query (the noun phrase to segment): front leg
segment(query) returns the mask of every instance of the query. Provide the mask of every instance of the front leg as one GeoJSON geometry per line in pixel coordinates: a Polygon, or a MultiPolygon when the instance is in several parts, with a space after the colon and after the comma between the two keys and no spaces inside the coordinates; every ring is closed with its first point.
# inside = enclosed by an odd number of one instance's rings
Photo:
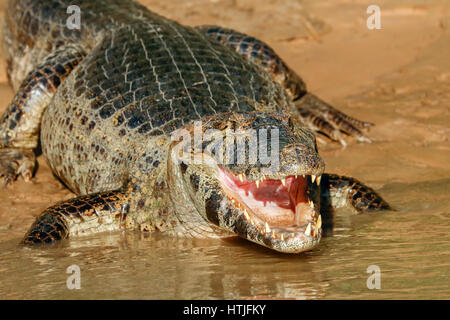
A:
{"type": "Polygon", "coordinates": [[[26,180],[30,180],[35,164],[35,156],[33,151],[38,145],[41,118],[44,112],[61,82],[65,80],[70,73],[78,64],[83,59],[84,54],[81,50],[71,46],[66,46],[49,55],[36,69],[31,72],[22,83],[16,94],[5,112],[0,119],[0,178],[3,178],[7,183],[15,179],[20,173],[26,180]]]}
{"type": "Polygon", "coordinates": [[[50,207],[40,214],[24,237],[23,244],[50,243],[59,240],[108,231],[112,231],[124,229],[138,229],[143,232],[149,232],[158,231],[163,232],[170,231],[179,225],[179,220],[173,213],[170,193],[167,187],[165,166],[161,165],[158,169],[150,173],[144,169],[139,169],[141,180],[137,177],[137,172],[132,174],[122,188],[112,191],[106,191],[83,195],[59,203],[50,207]]]}
{"type": "Polygon", "coordinates": [[[49,243],[75,236],[91,234],[98,232],[118,230],[122,227],[126,227],[131,217],[128,215],[130,210],[129,197],[122,191],[119,190],[80,196],[76,198],[61,202],[47,209],[38,217],[24,237],[23,244],[45,243],[49,243]]]}
{"type": "Polygon", "coordinates": [[[354,209],[357,213],[361,213],[371,211],[388,210],[392,210],[388,203],[379,196],[373,189],[350,177],[341,176],[333,174],[323,174],[321,179],[320,190],[320,205],[321,215],[323,215],[326,221],[336,209],[346,207],[354,209]]]}

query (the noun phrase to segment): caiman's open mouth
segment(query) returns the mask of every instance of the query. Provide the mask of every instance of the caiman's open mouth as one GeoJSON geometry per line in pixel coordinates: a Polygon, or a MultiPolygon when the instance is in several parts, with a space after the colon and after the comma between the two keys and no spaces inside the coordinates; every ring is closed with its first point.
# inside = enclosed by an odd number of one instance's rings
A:
{"type": "Polygon", "coordinates": [[[220,167],[220,180],[223,189],[234,206],[242,211],[249,227],[253,227],[261,239],[251,239],[251,235],[246,234],[249,241],[262,242],[276,250],[298,252],[306,250],[315,245],[320,239],[322,223],[318,204],[314,202],[313,196],[311,191],[314,184],[320,185],[321,176],[307,175],[291,175],[281,179],[268,179],[264,177],[258,181],[249,180],[242,174],[236,175],[220,167]],[[271,238],[270,244],[266,238],[271,238]]]}

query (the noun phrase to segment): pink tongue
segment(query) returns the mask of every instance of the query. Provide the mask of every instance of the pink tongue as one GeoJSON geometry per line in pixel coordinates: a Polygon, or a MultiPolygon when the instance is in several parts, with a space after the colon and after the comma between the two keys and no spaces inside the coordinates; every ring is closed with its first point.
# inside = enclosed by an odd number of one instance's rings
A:
{"type": "Polygon", "coordinates": [[[295,198],[295,193],[292,192],[297,192],[297,188],[293,189],[292,188],[296,181],[295,177],[286,177],[286,184],[284,187],[280,180],[274,180],[268,179],[261,182],[259,188],[257,187],[255,182],[246,181],[242,182],[238,181],[234,181],[237,188],[244,191],[247,196],[250,192],[255,200],[263,202],[273,202],[277,206],[285,209],[289,209],[293,210],[295,209],[293,205],[295,198]]]}
{"type": "Polygon", "coordinates": [[[244,192],[247,197],[250,192],[255,200],[263,202],[273,202],[280,207],[287,209],[295,210],[295,204],[299,202],[308,202],[304,191],[306,188],[306,179],[299,177],[297,179],[293,176],[288,176],[286,179],[286,185],[283,185],[280,180],[267,179],[261,182],[258,188],[255,182],[246,180],[242,182],[232,174],[221,168],[222,178],[222,182],[228,187],[240,193],[244,192]]]}
{"type": "Polygon", "coordinates": [[[291,207],[291,202],[288,190],[288,185],[284,186],[279,181],[273,180],[268,180],[263,182],[259,189],[255,184],[248,185],[240,188],[244,190],[252,193],[255,200],[263,202],[273,202],[278,206],[283,208],[290,209],[291,207]]]}

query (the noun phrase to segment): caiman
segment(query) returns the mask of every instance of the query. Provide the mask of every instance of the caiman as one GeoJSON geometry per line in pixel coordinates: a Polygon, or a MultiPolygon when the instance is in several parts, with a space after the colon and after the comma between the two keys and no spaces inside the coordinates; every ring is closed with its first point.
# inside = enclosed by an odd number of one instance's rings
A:
{"type": "Polygon", "coordinates": [[[345,137],[352,136],[362,141],[368,141],[364,131],[373,124],[349,117],[307,91],[305,83],[267,44],[243,33],[215,26],[188,27],[154,13],[136,2],[125,0],[9,0],[6,10],[3,31],[3,50],[9,80],[16,94],[0,120],[0,175],[8,185],[21,175],[28,182],[34,175],[37,150],[41,151],[55,175],[78,196],[48,208],[37,218],[23,239],[24,244],[45,243],[98,232],[125,229],[139,229],[143,232],[161,231],[174,236],[213,238],[238,236],[279,252],[294,253],[310,250],[320,242],[326,217],[337,208],[346,206],[358,213],[389,208],[388,204],[372,189],[349,177],[324,173],[324,163],[318,153],[315,132],[345,145],[345,137]],[[263,153],[257,153],[257,161],[250,161],[252,135],[247,132],[259,133],[257,146],[265,147],[277,164],[261,161],[263,153]],[[205,135],[209,132],[217,132],[225,138],[213,148],[196,134],[205,135]],[[238,137],[244,142],[242,158],[227,152],[237,146],[238,137]],[[193,143],[176,135],[180,132],[193,136],[193,143]],[[188,161],[189,157],[180,158],[180,153],[194,156],[203,161],[188,161]],[[235,139],[230,137],[230,132],[240,132],[235,139]],[[225,152],[227,161],[218,161],[225,152]],[[73,15],[79,13],[79,26],[73,15]]]}

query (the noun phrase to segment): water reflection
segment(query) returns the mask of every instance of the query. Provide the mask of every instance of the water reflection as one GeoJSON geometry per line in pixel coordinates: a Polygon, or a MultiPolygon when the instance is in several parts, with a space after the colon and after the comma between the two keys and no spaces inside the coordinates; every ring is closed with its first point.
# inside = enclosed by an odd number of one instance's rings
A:
{"type": "Polygon", "coordinates": [[[385,185],[381,192],[389,194],[398,211],[356,216],[344,211],[335,217],[333,230],[329,230],[317,249],[301,255],[290,255],[280,254],[238,238],[221,240],[211,239],[180,239],[168,237],[162,234],[145,234],[137,232],[119,232],[69,240],[50,246],[29,248],[18,246],[19,239],[0,243],[0,298],[109,299],[197,299],[274,298],[285,299],[356,298],[450,298],[448,282],[450,275],[450,200],[448,196],[450,179],[443,179],[438,181],[414,183],[393,183],[385,185]],[[368,265],[378,265],[382,273],[382,289],[374,291],[366,287],[368,265]],[[81,290],[70,290],[66,288],[67,267],[74,264],[81,268],[81,290]]]}
{"type": "MultiPolygon", "coordinates": [[[[325,237],[317,249],[302,255],[289,255],[279,254],[237,238],[222,240],[177,239],[158,234],[150,235],[132,232],[120,232],[93,236],[64,242],[48,247],[23,248],[17,245],[17,240],[0,243],[0,298],[47,298],[70,299],[74,298],[188,299],[282,298],[309,299],[330,298],[429,297],[449,298],[448,278],[450,274],[450,244],[448,211],[442,212],[442,204],[450,205],[448,200],[437,206],[430,205],[428,210],[402,212],[357,216],[342,214],[336,217],[334,231],[325,237]],[[366,268],[371,264],[379,265],[382,271],[382,290],[376,292],[366,289],[366,268]],[[66,286],[66,268],[75,263],[81,268],[81,290],[68,290],[66,286]]],[[[397,188],[403,190],[408,187],[412,197],[422,186],[413,184],[407,186],[387,185],[395,198],[397,188]]],[[[437,189],[435,196],[440,198],[449,182],[445,181],[437,189]]]]}
{"type": "Polygon", "coordinates": [[[19,248],[12,242],[2,245],[0,276],[2,280],[1,291],[3,298],[33,298],[46,297],[71,298],[75,293],[65,288],[66,268],[72,264],[80,265],[82,276],[82,296],[86,298],[92,297],[115,298],[231,298],[269,297],[288,298],[317,298],[322,297],[327,286],[309,284],[321,282],[320,274],[312,272],[314,268],[313,252],[302,256],[288,256],[274,253],[239,239],[218,240],[178,239],[169,238],[162,235],[144,235],[137,233],[118,233],[70,241],[66,241],[48,248],[19,248]]]}

